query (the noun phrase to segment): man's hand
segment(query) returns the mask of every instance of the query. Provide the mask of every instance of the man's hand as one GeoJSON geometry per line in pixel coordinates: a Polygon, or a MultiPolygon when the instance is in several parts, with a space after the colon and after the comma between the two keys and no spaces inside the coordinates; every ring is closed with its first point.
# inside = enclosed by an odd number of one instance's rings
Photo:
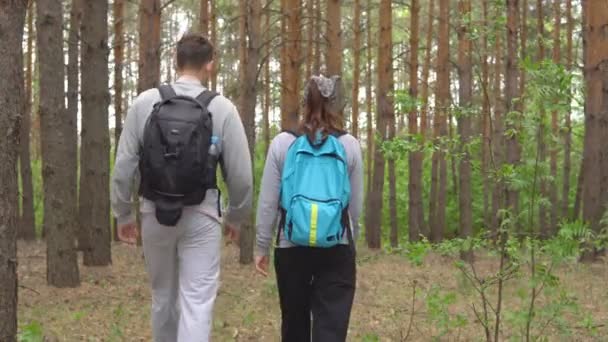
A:
{"type": "Polygon", "coordinates": [[[234,225],[229,223],[225,223],[224,228],[224,234],[227,238],[228,239],[227,243],[233,243],[238,244],[240,236],[240,232],[238,228],[234,225]]]}
{"type": "Polygon", "coordinates": [[[128,244],[135,245],[137,242],[138,234],[137,223],[135,222],[125,224],[117,226],[117,231],[119,240],[128,244]]]}
{"type": "Polygon", "coordinates": [[[255,259],[255,265],[256,271],[260,274],[265,277],[269,276],[268,275],[269,257],[267,256],[256,256],[255,259]]]}

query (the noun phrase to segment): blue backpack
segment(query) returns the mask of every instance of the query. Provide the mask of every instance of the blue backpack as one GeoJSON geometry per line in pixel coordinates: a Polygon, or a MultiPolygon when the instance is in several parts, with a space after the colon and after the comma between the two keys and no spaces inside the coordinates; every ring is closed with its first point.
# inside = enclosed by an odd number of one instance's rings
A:
{"type": "Polygon", "coordinates": [[[349,243],[353,243],[349,225],[348,206],[351,192],[346,155],[344,147],[338,139],[339,136],[329,135],[318,145],[311,144],[307,135],[297,137],[288,150],[282,171],[280,198],[281,221],[278,229],[282,229],[287,240],[298,246],[321,247],[325,248],[332,247],[340,243],[345,232],[348,231],[349,243]]]}

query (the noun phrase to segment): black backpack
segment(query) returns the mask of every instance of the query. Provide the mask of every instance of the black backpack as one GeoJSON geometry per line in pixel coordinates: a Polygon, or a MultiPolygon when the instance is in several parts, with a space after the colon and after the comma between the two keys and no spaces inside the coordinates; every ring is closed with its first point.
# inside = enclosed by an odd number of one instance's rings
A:
{"type": "MultiPolygon", "coordinates": [[[[154,202],[156,206],[156,216],[160,224],[174,227],[181,217],[184,206],[200,204],[204,200],[207,189],[217,189],[216,178],[217,152],[214,157],[209,155],[213,137],[212,115],[207,109],[210,102],[218,94],[205,90],[195,98],[177,95],[171,86],[163,85],[158,88],[161,95],[161,101],[155,104],[145,127],[143,141],[143,149],[140,161],[141,184],[140,193],[144,198],[154,202]]],[[[217,150],[215,146],[212,152],[217,150]]]]}

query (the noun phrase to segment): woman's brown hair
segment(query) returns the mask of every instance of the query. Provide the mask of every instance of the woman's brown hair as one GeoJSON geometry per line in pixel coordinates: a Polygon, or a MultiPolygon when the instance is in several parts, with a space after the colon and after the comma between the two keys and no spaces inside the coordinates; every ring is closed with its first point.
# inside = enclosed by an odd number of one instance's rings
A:
{"type": "Polygon", "coordinates": [[[317,133],[320,133],[322,138],[332,134],[343,133],[344,121],[342,112],[337,110],[330,105],[330,100],[322,96],[315,81],[311,79],[307,83],[306,95],[304,101],[304,113],[299,128],[300,134],[306,134],[311,142],[317,141],[317,133]]]}

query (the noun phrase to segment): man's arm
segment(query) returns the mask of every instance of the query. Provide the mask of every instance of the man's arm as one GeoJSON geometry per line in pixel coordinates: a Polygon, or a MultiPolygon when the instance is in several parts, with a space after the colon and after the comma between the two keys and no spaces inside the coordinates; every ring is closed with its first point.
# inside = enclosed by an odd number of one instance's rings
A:
{"type": "Polygon", "coordinates": [[[360,215],[362,211],[364,194],[363,185],[364,184],[362,155],[359,142],[354,137],[349,140],[348,152],[351,156],[352,164],[349,177],[350,178],[351,194],[349,209],[349,213],[352,221],[354,238],[357,239],[360,230],[359,223],[360,215]]]}
{"type": "Polygon", "coordinates": [[[244,128],[237,111],[233,104],[223,126],[222,139],[222,168],[224,179],[227,185],[229,194],[229,206],[226,215],[226,221],[231,224],[237,225],[249,219],[252,206],[253,185],[252,166],[248,143],[244,128]]]}
{"type": "Polygon", "coordinates": [[[137,109],[137,100],[129,110],[125,120],[124,126],[119,141],[117,154],[111,184],[111,202],[113,214],[117,219],[117,224],[120,225],[135,222],[135,217],[133,213],[132,194],[134,175],[138,167],[140,145],[137,132],[138,129],[136,113],[137,109]]]}

